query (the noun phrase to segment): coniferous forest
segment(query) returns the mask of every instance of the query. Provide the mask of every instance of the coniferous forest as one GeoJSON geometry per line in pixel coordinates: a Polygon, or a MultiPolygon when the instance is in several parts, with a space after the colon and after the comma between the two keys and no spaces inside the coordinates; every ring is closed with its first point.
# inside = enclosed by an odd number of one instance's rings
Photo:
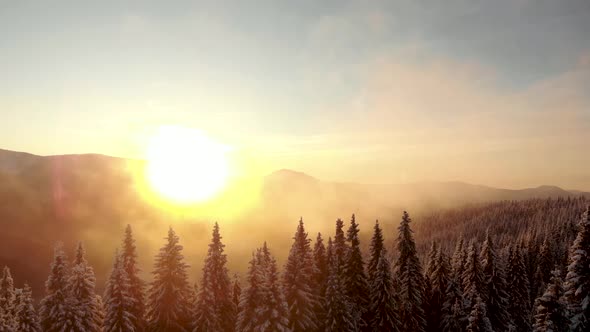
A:
{"type": "Polygon", "coordinates": [[[228,259],[220,227],[215,224],[200,278],[196,284],[188,278],[189,263],[183,257],[183,242],[171,227],[154,261],[150,280],[143,280],[137,262],[138,256],[131,225],[125,229],[122,242],[113,258],[112,269],[103,294],[97,294],[93,269],[86,259],[82,242],[69,257],[61,244],[56,244],[44,293],[37,304],[28,285],[16,289],[9,267],[4,267],[0,281],[0,331],[46,331],[50,332],[99,331],[179,331],[443,331],[536,331],[573,332],[590,331],[590,208],[585,198],[509,201],[477,205],[434,213],[415,222],[407,211],[401,215],[397,232],[387,235],[378,221],[372,223],[370,242],[363,244],[359,235],[361,229],[354,214],[348,223],[338,218],[333,234],[311,234],[301,219],[296,227],[285,266],[278,265],[271,245],[264,241],[252,253],[247,273],[241,278],[233,276],[227,268],[228,259]]]}

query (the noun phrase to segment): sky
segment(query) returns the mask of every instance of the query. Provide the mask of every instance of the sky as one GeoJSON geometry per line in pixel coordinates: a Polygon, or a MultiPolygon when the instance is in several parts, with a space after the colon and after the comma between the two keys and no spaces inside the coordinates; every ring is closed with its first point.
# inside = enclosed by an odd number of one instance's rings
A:
{"type": "Polygon", "coordinates": [[[262,173],[281,168],[296,169],[326,180],[384,183],[432,181],[462,181],[515,189],[546,184],[590,191],[590,2],[586,0],[467,0],[309,1],[48,1],[0,0],[0,147],[40,154],[97,153],[141,159],[150,135],[161,125],[180,125],[201,130],[209,136],[234,148],[243,160],[262,173]]]}

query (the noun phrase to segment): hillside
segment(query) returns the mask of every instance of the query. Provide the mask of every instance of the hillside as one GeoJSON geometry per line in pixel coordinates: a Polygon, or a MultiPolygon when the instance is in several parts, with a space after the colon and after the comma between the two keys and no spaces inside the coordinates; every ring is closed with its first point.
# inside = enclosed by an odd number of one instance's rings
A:
{"type": "MultiPolygon", "coordinates": [[[[146,201],[138,188],[135,171],[142,166],[142,162],[99,155],[70,155],[42,157],[24,153],[0,150],[0,265],[9,264],[18,280],[27,280],[33,287],[36,294],[41,294],[51,257],[52,247],[56,241],[64,241],[69,251],[80,239],[87,245],[90,260],[97,271],[99,286],[104,282],[100,279],[111,267],[111,254],[119,243],[123,228],[128,223],[133,224],[141,252],[150,254],[139,258],[146,274],[150,271],[152,254],[160,244],[168,226],[173,225],[182,238],[188,243],[186,256],[193,263],[192,273],[198,271],[208,241],[211,216],[193,216],[189,220],[181,214],[170,214],[146,201]]],[[[282,170],[269,175],[262,180],[259,204],[228,220],[219,220],[226,240],[234,244],[226,250],[234,258],[229,267],[240,271],[245,268],[250,248],[258,246],[261,238],[290,239],[295,223],[301,216],[305,219],[311,234],[331,232],[335,218],[348,219],[351,213],[356,213],[361,227],[361,234],[368,234],[375,219],[383,220],[386,231],[392,231],[403,208],[411,211],[416,220],[432,211],[470,204],[502,200],[522,200],[530,198],[552,198],[583,195],[588,193],[572,193],[556,187],[546,186],[520,190],[500,189],[456,182],[391,185],[376,185],[326,182],[298,172],[282,170]],[[258,222],[252,229],[251,220],[258,222]]],[[[279,261],[287,255],[288,241],[278,241],[275,245],[279,261]]]]}

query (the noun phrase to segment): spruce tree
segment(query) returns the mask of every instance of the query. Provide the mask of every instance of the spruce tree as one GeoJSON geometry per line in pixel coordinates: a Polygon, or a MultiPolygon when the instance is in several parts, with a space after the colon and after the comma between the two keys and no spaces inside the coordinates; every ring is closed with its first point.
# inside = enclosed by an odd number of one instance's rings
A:
{"type": "Polygon", "coordinates": [[[564,297],[571,322],[571,332],[586,331],[590,330],[590,206],[588,206],[579,224],[579,229],[576,238],[569,251],[569,261],[566,278],[564,284],[564,297]]]}
{"type": "Polygon", "coordinates": [[[41,300],[40,309],[40,321],[43,332],[55,332],[76,331],[82,327],[79,309],[76,300],[72,297],[68,282],[70,275],[68,262],[61,243],[59,243],[55,246],[54,253],[54,259],[51,265],[51,272],[45,284],[46,290],[46,296],[41,300]]]}
{"type": "Polygon", "coordinates": [[[15,330],[21,332],[41,332],[41,328],[37,314],[35,310],[33,302],[32,291],[28,284],[25,284],[20,297],[20,300],[16,309],[16,317],[15,319],[16,323],[15,330]]]}
{"type": "Polygon", "coordinates": [[[259,259],[260,255],[255,255],[253,252],[250,262],[246,282],[247,283],[246,288],[242,291],[238,308],[238,313],[236,325],[236,332],[253,332],[257,327],[261,325],[262,319],[261,311],[259,308],[263,301],[265,296],[264,291],[264,283],[265,275],[259,259]]]}
{"type": "MultiPolygon", "coordinates": [[[[381,251],[384,250],[384,243],[383,234],[378,221],[376,221],[373,229],[373,233],[370,245],[369,252],[369,260],[367,266],[367,276],[369,287],[375,284],[376,280],[377,272],[377,266],[381,258],[381,251]]],[[[367,319],[366,320],[370,327],[372,326],[374,318],[372,310],[372,306],[369,306],[369,309],[366,315],[367,319]]],[[[370,288],[370,293],[374,292],[370,288]]],[[[392,278],[392,285],[393,283],[393,275],[392,278]]]]}
{"type": "Polygon", "coordinates": [[[510,251],[508,265],[508,274],[510,277],[508,284],[509,303],[508,310],[511,315],[513,324],[517,331],[530,331],[531,327],[530,316],[531,318],[531,311],[529,297],[529,282],[526,271],[525,265],[523,259],[521,247],[517,246],[515,248],[511,248],[510,251]]]}
{"type": "Polygon", "coordinates": [[[329,272],[326,251],[321,233],[318,233],[314,247],[313,257],[314,259],[314,276],[313,280],[316,298],[316,302],[314,310],[317,320],[317,330],[322,331],[326,328],[324,327],[325,317],[325,297],[327,285],[327,280],[329,272]]]}
{"type": "Polygon", "coordinates": [[[283,279],[284,291],[289,310],[289,328],[295,332],[313,330],[317,328],[317,319],[313,310],[316,304],[313,281],[314,269],[312,252],[309,240],[301,218],[294,237],[294,242],[291,248],[285,268],[283,279]]]}
{"type": "Polygon", "coordinates": [[[129,295],[132,301],[132,308],[131,312],[133,315],[132,325],[136,331],[144,331],[146,327],[145,314],[145,282],[141,279],[140,274],[141,270],[139,269],[137,261],[138,257],[137,250],[133,236],[132,230],[130,225],[127,225],[122,243],[121,259],[126,273],[129,280],[129,295]]]}
{"type": "Polygon", "coordinates": [[[232,302],[233,302],[236,309],[237,311],[238,309],[242,290],[240,282],[239,276],[236,272],[236,274],[234,274],[234,280],[232,288],[232,302]]]}
{"type": "Polygon", "coordinates": [[[131,285],[126,271],[123,257],[116,252],[112,271],[106,285],[104,297],[105,301],[106,315],[104,322],[104,332],[133,332],[138,331],[136,324],[137,320],[134,316],[134,309],[138,307],[134,303],[135,299],[131,294],[131,285]]]}
{"type": "Polygon", "coordinates": [[[374,226],[374,230],[370,246],[370,255],[369,260],[367,266],[367,273],[369,282],[374,279],[374,276],[377,270],[377,266],[379,262],[381,256],[381,252],[384,247],[384,241],[383,234],[378,221],[376,221],[374,226]]]}
{"type": "Polygon", "coordinates": [[[464,289],[462,278],[463,280],[463,275],[467,259],[467,254],[464,245],[464,239],[461,235],[456,244],[454,253],[452,257],[451,263],[453,272],[457,281],[460,283],[461,289],[464,289]]]}
{"type": "Polygon", "coordinates": [[[398,253],[398,259],[395,265],[395,279],[399,283],[400,299],[400,309],[401,331],[425,331],[426,325],[426,320],[423,308],[425,298],[424,289],[424,281],[422,271],[422,267],[418,258],[415,244],[410,226],[411,219],[405,210],[398,230],[399,234],[397,243],[398,253]]]}
{"type": "Polygon", "coordinates": [[[401,323],[398,314],[398,307],[400,303],[394,288],[393,279],[390,263],[385,248],[381,248],[379,252],[380,256],[370,284],[370,307],[371,319],[369,327],[371,331],[388,331],[395,332],[400,331],[401,323]]]}
{"type": "Polygon", "coordinates": [[[0,279],[0,317],[4,329],[11,330],[15,325],[15,306],[16,298],[14,284],[9,268],[6,265],[3,270],[2,275],[0,279]]]}
{"type": "Polygon", "coordinates": [[[342,273],[344,271],[344,267],[346,262],[346,258],[348,254],[348,247],[346,243],[346,237],[343,229],[344,225],[343,221],[341,219],[337,219],[336,224],[335,236],[333,242],[333,258],[337,264],[338,273],[342,273]]]}
{"type": "Polygon", "coordinates": [[[223,250],[225,246],[221,241],[221,237],[218,223],[215,223],[212,234],[212,238],[205,261],[201,283],[200,291],[198,296],[194,326],[194,331],[234,331],[236,323],[236,309],[231,297],[231,283],[227,267],[227,257],[223,250]]]}
{"type": "Polygon", "coordinates": [[[486,302],[487,315],[491,323],[494,330],[499,331],[505,331],[509,329],[510,325],[510,315],[508,311],[508,294],[506,290],[506,281],[503,269],[499,266],[495,247],[488,230],[485,240],[482,247],[480,257],[482,264],[484,278],[483,287],[481,292],[482,298],[486,302]]]}
{"type": "Polygon", "coordinates": [[[290,331],[289,327],[288,312],[287,304],[284,298],[280,284],[279,273],[277,266],[276,261],[272,256],[265,243],[265,249],[264,253],[269,256],[263,260],[261,266],[265,274],[263,282],[263,299],[261,313],[262,324],[255,330],[259,331],[278,332],[290,331]]]}
{"type": "Polygon", "coordinates": [[[368,329],[370,321],[368,322],[367,308],[369,304],[367,296],[369,293],[368,283],[364,268],[364,264],[362,254],[360,248],[360,243],[358,235],[359,230],[353,213],[350,226],[347,232],[347,240],[349,244],[348,254],[346,256],[344,275],[343,280],[347,298],[351,307],[356,326],[363,330],[368,329]]]}
{"type": "Polygon", "coordinates": [[[443,318],[443,308],[446,298],[446,294],[450,278],[451,278],[451,271],[449,259],[442,251],[437,250],[436,255],[432,258],[434,262],[430,276],[429,275],[431,290],[428,305],[429,310],[428,313],[428,329],[431,331],[440,331],[443,318]]]}
{"type": "Polygon", "coordinates": [[[535,300],[535,322],[533,326],[533,332],[568,332],[569,319],[566,317],[565,306],[562,300],[563,290],[562,281],[560,277],[561,272],[558,270],[552,272],[553,275],[544,294],[535,300]]]}
{"type": "Polygon", "coordinates": [[[341,332],[358,331],[351,312],[351,308],[346,297],[345,290],[339,266],[339,260],[333,246],[334,248],[330,237],[328,244],[328,248],[329,274],[327,284],[325,303],[326,311],[325,324],[325,332],[341,332]]]}
{"type": "Polygon", "coordinates": [[[464,287],[463,294],[467,307],[473,308],[476,298],[481,295],[484,285],[484,276],[478,251],[475,241],[471,241],[468,251],[466,265],[463,274],[463,283],[464,287]]]}
{"type": "Polygon", "coordinates": [[[179,244],[179,239],[171,227],[169,228],[168,235],[166,239],[167,243],[161,248],[154,264],[153,280],[150,284],[147,307],[148,329],[150,331],[184,332],[189,330],[190,322],[190,286],[187,279],[187,270],[189,266],[184,261],[184,257],[182,254],[183,247],[179,244]]]}
{"type": "Polygon", "coordinates": [[[490,321],[487,316],[485,304],[482,300],[478,295],[474,300],[473,308],[469,316],[468,321],[467,332],[492,332],[494,331],[491,325],[490,321]]]}
{"type": "Polygon", "coordinates": [[[102,326],[102,320],[103,316],[102,309],[97,300],[97,296],[95,292],[95,277],[93,269],[88,263],[85,257],[85,250],[80,242],[76,249],[75,259],[73,263],[70,276],[68,282],[71,293],[78,309],[80,322],[82,331],[97,332],[101,330],[102,326]]]}

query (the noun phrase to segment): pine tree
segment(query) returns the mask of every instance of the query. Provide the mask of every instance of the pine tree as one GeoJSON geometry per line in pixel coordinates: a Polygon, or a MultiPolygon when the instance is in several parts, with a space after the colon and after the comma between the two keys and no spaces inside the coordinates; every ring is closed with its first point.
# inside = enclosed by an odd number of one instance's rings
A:
{"type": "Polygon", "coordinates": [[[41,332],[41,328],[39,322],[38,317],[33,304],[32,291],[28,284],[25,284],[21,294],[20,300],[16,309],[16,325],[15,330],[21,332],[41,332]]]}
{"type": "Polygon", "coordinates": [[[209,246],[208,252],[203,269],[203,275],[196,308],[196,318],[194,324],[194,331],[223,331],[228,332],[234,330],[236,325],[236,309],[231,297],[231,283],[227,267],[227,257],[224,253],[224,249],[225,245],[221,242],[221,237],[218,223],[215,223],[212,235],[212,240],[209,246]]]}
{"type": "Polygon", "coordinates": [[[351,312],[351,308],[346,297],[339,266],[339,260],[333,246],[331,238],[330,237],[328,244],[328,249],[329,273],[326,292],[325,306],[327,311],[326,313],[325,328],[325,332],[343,332],[356,331],[357,329],[351,312]]]}
{"type": "Polygon", "coordinates": [[[265,296],[264,291],[264,272],[259,259],[260,255],[255,255],[253,252],[252,258],[249,264],[249,268],[247,276],[247,286],[241,294],[240,301],[238,308],[238,314],[236,326],[236,332],[251,332],[255,331],[256,327],[261,325],[262,319],[261,311],[259,308],[263,301],[265,296]]]}
{"type": "Polygon", "coordinates": [[[410,227],[411,218],[405,210],[398,230],[399,234],[397,243],[398,253],[398,259],[395,265],[395,269],[396,273],[395,278],[399,284],[400,290],[400,301],[401,305],[400,309],[401,331],[425,331],[426,325],[426,320],[423,308],[425,298],[424,289],[424,281],[422,271],[422,267],[418,258],[415,244],[410,227]]]}
{"type": "Polygon", "coordinates": [[[512,321],[517,331],[531,331],[531,321],[530,323],[531,311],[529,297],[529,283],[523,258],[521,248],[517,245],[516,248],[511,248],[509,256],[508,267],[508,274],[510,277],[508,284],[509,304],[508,309],[512,317],[512,321]]]}
{"type": "Polygon", "coordinates": [[[550,283],[552,277],[551,272],[555,265],[555,260],[553,256],[553,250],[552,246],[547,237],[546,237],[541,246],[539,256],[538,270],[541,277],[541,281],[545,284],[550,283]]]}
{"type": "Polygon", "coordinates": [[[85,258],[85,251],[81,243],[79,243],[76,250],[76,255],[68,282],[69,288],[78,308],[77,310],[80,314],[80,322],[82,331],[95,332],[100,331],[102,327],[102,308],[97,301],[95,290],[95,278],[93,269],[88,263],[85,258]]]}
{"type": "Polygon", "coordinates": [[[503,270],[498,266],[496,250],[488,230],[486,237],[481,250],[480,258],[482,263],[483,275],[484,275],[483,286],[481,293],[482,298],[486,304],[487,310],[487,315],[494,330],[499,331],[505,331],[509,329],[510,325],[510,315],[508,312],[508,294],[506,291],[506,281],[503,270]]]}
{"type": "Polygon", "coordinates": [[[179,239],[171,227],[166,238],[167,242],[161,249],[159,253],[156,257],[153,274],[154,278],[150,285],[147,305],[148,331],[184,332],[189,330],[190,322],[190,286],[187,279],[187,270],[189,266],[184,262],[184,258],[182,252],[183,247],[179,244],[179,239]]]}
{"type": "Polygon", "coordinates": [[[431,331],[440,331],[443,318],[443,308],[446,298],[446,294],[450,278],[451,278],[451,271],[449,259],[443,252],[437,250],[436,255],[432,258],[434,262],[432,268],[430,276],[429,275],[431,290],[428,305],[429,310],[428,313],[428,329],[431,331]]]}
{"type": "Polygon", "coordinates": [[[367,308],[369,304],[367,296],[369,293],[368,283],[364,268],[364,264],[362,254],[360,248],[360,242],[358,236],[359,230],[353,213],[350,226],[347,232],[347,240],[349,244],[348,254],[346,256],[344,275],[343,281],[346,291],[346,295],[351,306],[354,320],[357,327],[361,329],[368,329],[370,321],[368,322],[367,308]]]}
{"type": "Polygon", "coordinates": [[[400,331],[401,322],[400,321],[397,308],[400,304],[394,288],[390,263],[385,248],[381,248],[379,252],[380,257],[370,285],[370,310],[372,319],[369,326],[371,331],[388,331],[395,332],[400,331]]]}
{"type": "Polygon", "coordinates": [[[465,269],[463,273],[463,283],[464,287],[463,294],[467,307],[473,308],[476,298],[481,295],[484,285],[484,277],[477,247],[475,241],[472,241],[469,247],[467,257],[465,269]]]}
{"type": "MultiPolygon", "coordinates": [[[[376,221],[373,229],[373,233],[370,245],[369,252],[369,260],[367,266],[367,277],[368,283],[371,288],[376,282],[377,271],[377,266],[381,258],[381,251],[384,250],[384,243],[383,234],[378,221],[376,221]]],[[[374,318],[374,314],[372,311],[372,306],[369,306],[368,311],[366,315],[368,325],[372,328],[374,318]]],[[[370,289],[370,293],[373,293],[372,289],[370,289]]],[[[393,285],[393,276],[391,276],[392,280],[393,285]]]]}
{"type": "Polygon", "coordinates": [[[535,315],[534,332],[568,332],[569,321],[566,316],[565,311],[565,305],[562,301],[563,290],[562,281],[560,277],[561,272],[558,270],[552,272],[553,275],[544,294],[535,300],[536,311],[535,315]]]}
{"type": "Polygon", "coordinates": [[[343,221],[341,219],[337,219],[336,224],[335,236],[333,242],[333,257],[337,264],[338,273],[342,273],[344,270],[347,254],[348,256],[348,247],[346,243],[346,239],[345,234],[343,229],[344,225],[343,221]]]}
{"type": "Polygon", "coordinates": [[[568,270],[564,285],[564,298],[570,315],[571,323],[571,332],[586,331],[590,330],[590,206],[588,206],[580,221],[578,233],[575,240],[570,249],[568,270]]]}
{"type": "Polygon", "coordinates": [[[15,304],[16,298],[14,284],[9,268],[6,265],[3,270],[2,276],[0,279],[0,318],[2,321],[2,325],[4,329],[11,330],[15,325],[15,304]]]}
{"type": "Polygon", "coordinates": [[[263,299],[261,311],[262,325],[255,330],[259,331],[278,332],[290,331],[289,327],[288,312],[287,304],[284,298],[281,287],[279,277],[279,272],[277,267],[276,260],[272,257],[265,242],[263,253],[266,256],[261,264],[261,266],[265,274],[263,282],[263,299]]]}
{"type": "Polygon", "coordinates": [[[326,251],[321,233],[318,233],[314,247],[313,257],[314,259],[314,275],[313,282],[315,286],[316,303],[313,311],[316,313],[317,323],[317,330],[321,331],[325,330],[324,324],[325,320],[326,308],[324,307],[327,284],[328,272],[329,272],[326,251]]]}
{"type": "Polygon", "coordinates": [[[370,249],[370,256],[369,261],[367,265],[367,273],[369,281],[374,280],[374,276],[377,270],[377,266],[379,262],[381,256],[381,252],[384,247],[384,241],[383,234],[378,221],[375,222],[373,235],[371,240],[370,249]]]}
{"type": "Polygon", "coordinates": [[[464,287],[462,281],[466,263],[467,259],[467,254],[464,247],[464,240],[462,235],[458,240],[456,244],[454,253],[451,261],[453,273],[456,279],[460,284],[462,290],[464,287]]]}
{"type": "Polygon", "coordinates": [[[236,272],[236,274],[234,274],[234,280],[232,288],[232,302],[233,302],[236,309],[237,310],[238,309],[242,290],[240,282],[239,276],[236,272]]]}
{"type": "Polygon", "coordinates": [[[470,314],[468,319],[469,323],[467,328],[467,332],[493,332],[491,324],[486,314],[486,310],[485,305],[481,298],[482,297],[477,296],[474,301],[473,309],[470,314]]]}
{"type": "Polygon", "coordinates": [[[291,248],[285,268],[283,279],[285,297],[289,308],[289,328],[295,332],[313,330],[317,328],[317,319],[313,310],[316,304],[313,285],[314,267],[310,241],[305,231],[303,221],[301,219],[294,237],[294,242],[291,248]]]}
{"type": "Polygon", "coordinates": [[[116,252],[113,267],[108,281],[107,281],[104,298],[105,299],[106,315],[104,322],[104,332],[133,332],[138,331],[135,325],[137,321],[134,315],[134,309],[138,307],[134,303],[135,300],[131,294],[131,285],[126,271],[123,257],[116,252]]]}
{"type": "Polygon", "coordinates": [[[54,252],[54,259],[51,265],[51,271],[46,284],[46,296],[42,299],[40,309],[40,318],[42,330],[48,332],[77,331],[83,327],[80,318],[81,314],[78,310],[77,301],[72,297],[68,282],[70,275],[69,266],[61,243],[57,243],[54,252]]]}
{"type": "Polygon", "coordinates": [[[122,243],[121,259],[126,273],[129,280],[129,296],[131,297],[133,318],[132,325],[136,331],[140,332],[145,330],[146,326],[145,315],[145,298],[144,294],[145,290],[145,282],[141,279],[139,275],[141,271],[138,266],[137,259],[138,257],[137,250],[133,236],[132,230],[130,225],[127,225],[122,243]]]}

